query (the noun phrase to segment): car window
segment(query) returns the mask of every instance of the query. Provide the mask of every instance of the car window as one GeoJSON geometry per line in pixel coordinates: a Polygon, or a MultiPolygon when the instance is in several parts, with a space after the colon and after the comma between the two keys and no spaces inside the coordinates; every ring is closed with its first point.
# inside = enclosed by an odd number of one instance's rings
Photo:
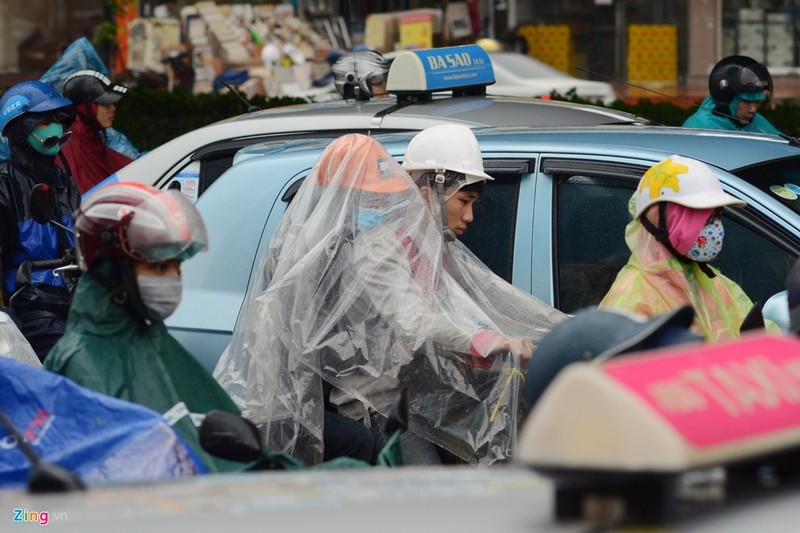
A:
{"type": "MultiPolygon", "coordinates": [[[[630,252],[624,241],[624,229],[630,220],[627,205],[636,183],[633,179],[602,176],[572,175],[558,179],[555,204],[556,234],[555,250],[556,272],[556,306],[566,312],[573,312],[585,306],[598,304],[629,257],[630,252]]],[[[788,273],[798,256],[796,239],[753,208],[726,208],[723,212],[723,225],[725,229],[724,245],[721,253],[712,264],[738,284],[753,301],[764,303],[772,295],[784,289],[788,273]]]]}
{"type": "Polygon", "coordinates": [[[200,184],[201,184],[200,193],[204,191],[218,178],[227,170],[232,166],[235,152],[217,154],[204,158],[201,162],[200,184]]]}
{"type": "Polygon", "coordinates": [[[782,229],[750,207],[742,209],[738,208],[726,208],[723,213],[723,225],[725,232],[722,251],[713,263],[723,274],[737,283],[754,302],[765,303],[769,297],[785,289],[786,280],[792,266],[798,258],[796,240],[782,229]]]}
{"type": "Polygon", "coordinates": [[[488,168],[488,172],[495,180],[487,183],[481,196],[474,205],[473,212],[474,220],[460,239],[463,243],[497,275],[510,282],[512,278],[514,243],[520,182],[520,174],[496,172],[488,168]]]}
{"type": "Polygon", "coordinates": [[[737,170],[732,173],[750,183],[787,206],[795,212],[800,213],[800,158],[794,157],[737,170]]]}
{"type": "Polygon", "coordinates": [[[196,202],[199,195],[200,187],[200,171],[201,165],[199,161],[191,161],[183,167],[172,175],[172,176],[166,183],[166,188],[171,189],[175,189],[179,191],[193,202],[196,202]]]}
{"type": "Polygon", "coordinates": [[[556,180],[555,219],[556,307],[565,312],[571,313],[583,307],[598,304],[612,284],[618,272],[627,261],[630,253],[624,241],[624,230],[630,219],[627,204],[636,185],[635,179],[580,175],[561,176],[556,180]]]}

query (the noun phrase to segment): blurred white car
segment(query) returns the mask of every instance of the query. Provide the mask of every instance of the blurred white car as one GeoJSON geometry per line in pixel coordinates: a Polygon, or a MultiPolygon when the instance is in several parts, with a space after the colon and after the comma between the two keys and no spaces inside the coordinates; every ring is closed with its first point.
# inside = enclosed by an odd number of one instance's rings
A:
{"type": "Polygon", "coordinates": [[[586,80],[570,76],[528,55],[510,52],[489,53],[494,71],[495,84],[487,86],[487,94],[502,96],[537,97],[546,96],[554,91],[565,96],[573,87],[580,98],[594,101],[598,100],[607,105],[618,99],[612,85],[605,82],[586,80]]]}

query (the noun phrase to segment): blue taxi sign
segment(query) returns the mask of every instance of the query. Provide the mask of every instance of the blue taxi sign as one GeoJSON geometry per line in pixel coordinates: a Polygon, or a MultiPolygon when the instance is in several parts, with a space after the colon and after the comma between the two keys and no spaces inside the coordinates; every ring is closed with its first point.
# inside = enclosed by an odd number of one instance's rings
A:
{"type": "Polygon", "coordinates": [[[463,45],[463,46],[405,51],[395,59],[389,71],[387,82],[387,91],[396,94],[428,93],[451,90],[456,92],[485,93],[485,86],[495,82],[491,60],[485,50],[476,45],[463,45]]]}

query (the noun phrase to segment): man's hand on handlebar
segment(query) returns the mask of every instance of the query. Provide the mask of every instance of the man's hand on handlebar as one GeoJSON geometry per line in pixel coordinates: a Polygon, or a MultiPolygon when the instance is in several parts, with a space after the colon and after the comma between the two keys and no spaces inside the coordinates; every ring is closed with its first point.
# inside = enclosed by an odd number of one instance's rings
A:
{"type": "Polygon", "coordinates": [[[490,356],[494,356],[501,352],[510,352],[519,357],[521,367],[526,366],[534,351],[534,347],[532,339],[524,337],[503,336],[498,339],[498,343],[494,346],[490,356]]]}

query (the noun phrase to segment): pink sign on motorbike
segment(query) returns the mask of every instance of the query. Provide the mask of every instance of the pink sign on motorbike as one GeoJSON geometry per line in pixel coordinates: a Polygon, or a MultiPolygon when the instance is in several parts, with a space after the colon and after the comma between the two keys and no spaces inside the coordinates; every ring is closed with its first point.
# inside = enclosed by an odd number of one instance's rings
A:
{"type": "Polygon", "coordinates": [[[800,427],[800,339],[759,333],[735,342],[686,348],[639,356],[612,359],[602,364],[604,372],[639,397],[666,420],[685,440],[698,447],[710,447],[800,427]]]}

